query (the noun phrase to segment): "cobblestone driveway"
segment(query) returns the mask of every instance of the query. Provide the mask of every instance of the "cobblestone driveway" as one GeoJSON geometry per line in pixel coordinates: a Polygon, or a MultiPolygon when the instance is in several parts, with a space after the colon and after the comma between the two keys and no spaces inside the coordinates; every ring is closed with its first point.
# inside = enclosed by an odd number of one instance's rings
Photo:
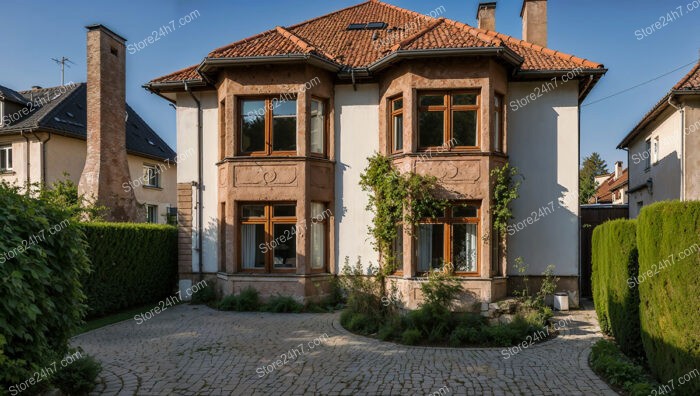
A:
{"type": "Polygon", "coordinates": [[[126,395],[426,395],[442,391],[441,395],[616,395],[589,368],[587,362],[590,345],[600,337],[593,310],[572,311],[573,323],[556,339],[524,350],[505,360],[500,348],[460,349],[411,347],[385,343],[350,334],[339,326],[337,314],[277,314],[220,312],[204,307],[181,305],[167,310],[138,326],[133,319],[75,337],[72,342],[103,362],[103,372],[94,394],[126,395]],[[282,354],[296,348],[287,364],[280,367],[276,362],[282,354]],[[273,372],[261,376],[269,364],[273,372]]]}

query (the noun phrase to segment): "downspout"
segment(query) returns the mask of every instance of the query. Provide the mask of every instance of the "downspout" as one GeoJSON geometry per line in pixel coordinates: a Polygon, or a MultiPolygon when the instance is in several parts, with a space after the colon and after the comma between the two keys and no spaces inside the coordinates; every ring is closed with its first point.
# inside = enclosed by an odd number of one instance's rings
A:
{"type": "Polygon", "coordinates": [[[192,92],[186,81],[185,83],[185,91],[188,92],[197,105],[198,121],[197,130],[198,128],[198,171],[197,192],[198,196],[197,209],[197,239],[198,261],[198,268],[199,280],[201,281],[203,277],[203,250],[202,246],[203,238],[203,190],[202,186],[203,174],[203,146],[202,142],[203,134],[203,120],[201,102],[192,92]]]}
{"type": "Polygon", "coordinates": [[[43,141],[37,136],[35,132],[32,132],[32,135],[40,142],[41,146],[41,162],[42,166],[41,171],[41,182],[43,187],[46,183],[46,176],[47,172],[46,157],[46,143],[51,140],[52,136],[51,132],[48,132],[48,138],[43,141]]]}
{"type": "Polygon", "coordinates": [[[683,106],[677,106],[672,103],[673,94],[670,94],[668,100],[668,104],[680,112],[681,117],[681,157],[680,155],[681,161],[680,160],[681,170],[681,183],[680,200],[683,201],[685,200],[685,140],[685,114],[683,106]]]}
{"type": "Polygon", "coordinates": [[[26,170],[26,194],[29,195],[30,189],[30,142],[28,137],[26,136],[24,131],[20,131],[20,135],[25,139],[26,143],[25,150],[26,150],[25,154],[26,170]]]}

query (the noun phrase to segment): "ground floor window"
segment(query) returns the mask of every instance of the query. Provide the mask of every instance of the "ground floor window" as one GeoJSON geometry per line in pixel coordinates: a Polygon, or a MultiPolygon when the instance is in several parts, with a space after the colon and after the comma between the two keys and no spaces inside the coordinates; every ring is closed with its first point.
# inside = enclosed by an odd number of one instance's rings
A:
{"type": "Polygon", "coordinates": [[[448,208],[443,217],[435,219],[427,219],[418,225],[417,242],[417,250],[418,272],[422,273],[441,268],[447,263],[451,263],[454,267],[455,272],[465,274],[478,274],[479,266],[478,258],[479,218],[479,208],[477,204],[463,203],[455,203],[452,207],[448,208]]]}
{"type": "Polygon", "coordinates": [[[249,270],[261,272],[269,272],[273,271],[288,272],[296,269],[296,239],[297,235],[296,216],[296,203],[277,203],[273,204],[257,203],[241,204],[240,243],[241,267],[244,271],[249,270]]]}
{"type": "Polygon", "coordinates": [[[158,206],[156,205],[151,205],[147,204],[145,205],[146,211],[146,221],[149,223],[158,223],[158,206]]]}
{"type": "Polygon", "coordinates": [[[311,204],[311,224],[310,228],[311,246],[311,266],[312,270],[322,270],[326,268],[328,245],[327,237],[328,233],[328,213],[327,206],[325,203],[313,202],[311,204]]]}
{"type": "Polygon", "coordinates": [[[403,269],[403,226],[400,224],[397,228],[397,234],[392,244],[393,264],[393,268],[395,273],[400,273],[403,269]]]}

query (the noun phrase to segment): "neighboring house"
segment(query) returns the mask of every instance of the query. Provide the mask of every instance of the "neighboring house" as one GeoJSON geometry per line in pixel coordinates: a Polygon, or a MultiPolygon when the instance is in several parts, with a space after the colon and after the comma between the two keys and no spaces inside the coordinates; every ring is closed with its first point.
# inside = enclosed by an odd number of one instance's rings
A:
{"type": "MultiPolygon", "coordinates": [[[[589,204],[608,204],[623,205],[628,203],[627,197],[628,183],[628,169],[622,169],[622,161],[615,162],[615,172],[609,175],[604,175],[605,177],[601,180],[595,193],[588,201],[589,204]]],[[[596,183],[599,180],[597,176],[596,183]]]]}
{"type": "Polygon", "coordinates": [[[658,201],[669,200],[700,200],[700,63],[698,63],[653,108],[622,141],[617,148],[628,150],[629,178],[629,204],[630,218],[636,218],[642,207],[658,201]]]}
{"type": "MultiPolygon", "coordinates": [[[[85,167],[88,150],[87,138],[89,105],[87,88],[91,82],[89,74],[88,83],[78,83],[50,88],[35,87],[30,90],[18,92],[0,86],[0,109],[3,122],[0,128],[0,180],[23,186],[29,183],[49,184],[65,178],[64,173],[68,174],[71,181],[78,184],[85,167]]],[[[120,192],[133,192],[137,202],[143,205],[136,220],[158,223],[174,222],[176,214],[176,174],[175,153],[132,108],[124,103],[126,111],[117,115],[122,125],[115,125],[125,140],[125,150],[122,144],[111,145],[110,150],[125,153],[128,165],[128,175],[117,179],[109,179],[110,190],[120,192]]],[[[97,97],[93,105],[112,104],[116,90],[108,86],[103,97],[97,97]]],[[[117,167],[117,162],[108,159],[107,150],[99,150],[106,167],[117,167]]],[[[102,128],[99,123],[107,124],[108,120],[97,120],[94,129],[98,133],[102,128]]],[[[100,172],[92,178],[100,179],[100,172]]]]}
{"type": "MultiPolygon", "coordinates": [[[[393,278],[409,308],[420,300],[420,276],[445,261],[452,262],[466,292],[462,302],[493,301],[507,296],[508,276],[519,275],[507,264],[522,256],[533,280],[553,263],[562,289],[570,291],[577,303],[579,268],[578,172],[580,104],[606,70],[599,64],[546,48],[546,0],[524,1],[522,13],[524,40],[447,19],[436,19],[378,1],[372,0],[289,27],[277,27],[210,52],[202,63],[150,81],[145,87],[177,105],[178,147],[200,147],[199,167],[178,167],[178,205],[180,225],[180,287],[185,288],[201,276],[217,280],[219,292],[230,293],[252,285],[266,296],[281,294],[309,298],[324,292],[331,274],[338,274],[346,259],[352,264],[360,257],[365,266],[379,263],[368,234],[372,216],[366,209],[368,197],[358,184],[368,157],[377,152],[391,156],[398,169],[437,176],[451,205],[442,218],[424,221],[412,236],[406,226],[394,246],[403,263],[393,278]],[[514,222],[528,228],[508,238],[508,259],[497,254],[492,226],[492,171],[509,161],[525,176],[514,209],[514,222]],[[532,213],[551,206],[551,210],[537,222],[527,220],[532,213]]],[[[479,5],[479,25],[495,27],[495,3],[479,5]]]]}

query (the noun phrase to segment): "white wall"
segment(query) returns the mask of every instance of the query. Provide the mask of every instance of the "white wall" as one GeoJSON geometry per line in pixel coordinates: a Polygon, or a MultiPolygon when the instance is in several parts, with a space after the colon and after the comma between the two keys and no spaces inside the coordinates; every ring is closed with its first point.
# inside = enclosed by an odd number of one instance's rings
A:
{"type": "Polygon", "coordinates": [[[629,146],[629,188],[632,189],[647,182],[650,177],[653,181],[653,196],[646,188],[629,195],[629,210],[630,218],[636,218],[641,208],[640,201],[645,206],[657,201],[668,200],[679,200],[681,195],[681,165],[680,161],[681,153],[681,113],[675,110],[671,113],[665,112],[660,118],[649,125],[629,146]],[[655,163],[652,155],[651,168],[647,170],[644,159],[652,154],[646,152],[645,140],[652,138],[652,150],[655,137],[659,137],[659,160],[655,163]]]}
{"type": "MultiPolygon", "coordinates": [[[[217,246],[218,224],[217,218],[218,214],[218,172],[215,164],[218,160],[218,110],[216,92],[194,93],[200,99],[203,110],[203,197],[203,223],[204,227],[203,242],[203,272],[217,272],[218,252],[217,246]]],[[[183,153],[194,149],[194,153],[178,163],[177,172],[177,183],[190,183],[198,180],[197,127],[198,117],[196,104],[189,94],[185,93],[177,95],[177,151],[183,153]]],[[[199,271],[199,260],[198,253],[193,250],[193,271],[199,271]]],[[[198,222],[197,211],[193,210],[193,224],[196,228],[198,222]]],[[[193,235],[193,249],[197,246],[197,231],[193,235]]],[[[197,201],[196,190],[192,188],[193,194],[193,204],[197,201]]]]}
{"type": "Polygon", "coordinates": [[[335,194],[336,204],[335,213],[336,241],[336,257],[337,269],[342,269],[346,255],[353,265],[359,256],[366,267],[371,263],[377,266],[378,256],[372,247],[367,227],[371,224],[371,214],[365,209],[368,201],[367,193],[359,187],[360,175],[367,165],[366,158],[379,150],[379,120],[378,109],[379,97],[378,84],[362,84],[357,86],[356,92],[351,85],[338,85],[335,89],[335,121],[336,163],[335,194]]]}
{"type": "Polygon", "coordinates": [[[579,232],[578,183],[579,151],[578,88],[576,82],[560,83],[558,87],[530,102],[526,106],[515,109],[511,101],[527,97],[541,89],[542,82],[509,83],[507,119],[507,145],[511,164],[519,169],[524,178],[520,187],[520,197],[513,202],[514,219],[509,224],[519,223],[525,227],[514,227],[508,238],[508,274],[517,275],[512,266],[516,258],[521,257],[529,267],[528,274],[539,275],[551,264],[556,265],[555,274],[562,275],[579,275],[579,232]]]}

